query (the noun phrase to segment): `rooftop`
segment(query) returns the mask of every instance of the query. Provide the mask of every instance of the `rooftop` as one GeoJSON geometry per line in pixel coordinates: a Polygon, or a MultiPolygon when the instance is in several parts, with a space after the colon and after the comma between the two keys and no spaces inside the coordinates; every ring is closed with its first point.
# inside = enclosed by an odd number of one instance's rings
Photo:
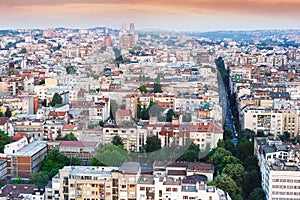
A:
{"type": "Polygon", "coordinates": [[[32,156],[44,148],[48,147],[47,146],[47,141],[34,141],[18,151],[13,155],[18,156],[32,156]]]}
{"type": "Polygon", "coordinates": [[[120,172],[127,174],[137,174],[140,170],[140,164],[136,162],[124,162],[119,168],[119,172],[120,172]]]}
{"type": "Polygon", "coordinates": [[[5,186],[4,186],[0,194],[0,197],[9,197],[6,199],[15,199],[20,198],[20,195],[23,194],[32,194],[37,190],[39,189],[38,186],[36,186],[32,184],[9,184],[5,186]]]}
{"type": "Polygon", "coordinates": [[[67,147],[65,146],[72,147],[96,147],[98,143],[96,142],[91,142],[75,141],[61,141],[60,144],[61,147],[67,147]]]}

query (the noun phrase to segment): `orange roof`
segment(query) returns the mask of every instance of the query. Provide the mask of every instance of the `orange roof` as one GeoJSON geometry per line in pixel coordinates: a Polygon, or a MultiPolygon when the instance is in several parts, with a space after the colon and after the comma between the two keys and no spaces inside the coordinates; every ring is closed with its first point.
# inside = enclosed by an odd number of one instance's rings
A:
{"type": "Polygon", "coordinates": [[[49,116],[65,116],[66,114],[66,112],[59,112],[51,111],[49,114],[49,116]]]}
{"type": "Polygon", "coordinates": [[[12,140],[17,141],[24,137],[26,134],[23,132],[21,132],[16,135],[12,137],[12,140]]]}
{"type": "Polygon", "coordinates": [[[63,125],[63,130],[75,130],[76,127],[77,129],[77,125],[73,124],[67,124],[63,125]]]}

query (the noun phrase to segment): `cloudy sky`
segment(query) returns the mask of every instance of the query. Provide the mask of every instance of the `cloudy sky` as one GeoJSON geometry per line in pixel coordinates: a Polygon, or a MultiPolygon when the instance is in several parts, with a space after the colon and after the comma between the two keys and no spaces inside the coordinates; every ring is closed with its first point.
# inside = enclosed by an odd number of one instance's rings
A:
{"type": "Polygon", "coordinates": [[[120,28],[123,22],[127,23],[134,22],[137,29],[156,28],[170,30],[184,30],[199,31],[222,30],[238,30],[261,29],[279,29],[300,28],[300,0],[0,0],[0,29],[15,28],[51,28],[56,27],[87,28],[99,26],[106,26],[116,28],[120,28]]]}

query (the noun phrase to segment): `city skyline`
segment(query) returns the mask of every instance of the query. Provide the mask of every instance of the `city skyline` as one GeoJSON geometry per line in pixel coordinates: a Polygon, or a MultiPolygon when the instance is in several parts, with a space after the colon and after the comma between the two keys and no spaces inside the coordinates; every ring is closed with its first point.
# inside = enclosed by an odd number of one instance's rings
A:
{"type": "Polygon", "coordinates": [[[34,0],[22,1],[12,0],[10,1],[0,0],[0,17],[2,22],[0,28],[1,29],[32,28],[52,28],[57,27],[80,28],[87,28],[99,26],[106,26],[119,29],[124,21],[127,25],[131,22],[136,24],[137,29],[145,29],[150,28],[181,31],[203,31],[226,30],[242,30],[265,29],[295,29],[300,28],[299,16],[300,2],[295,0],[276,0],[278,1],[265,0],[261,1],[255,0],[244,1],[232,0],[224,2],[219,0],[189,0],[185,1],[173,0],[157,0],[153,1],[147,0],[142,1],[132,0],[62,0],[44,0],[40,1],[34,0]]]}

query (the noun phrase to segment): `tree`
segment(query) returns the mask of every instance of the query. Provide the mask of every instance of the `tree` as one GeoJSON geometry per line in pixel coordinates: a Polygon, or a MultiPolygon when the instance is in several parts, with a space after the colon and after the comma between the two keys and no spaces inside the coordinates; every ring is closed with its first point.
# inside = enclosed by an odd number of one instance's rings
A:
{"type": "Polygon", "coordinates": [[[53,96],[52,101],[50,103],[51,106],[53,107],[58,104],[62,104],[62,97],[57,93],[56,92],[53,96]]]}
{"type": "Polygon", "coordinates": [[[146,153],[151,152],[161,149],[161,140],[156,136],[151,136],[147,137],[145,148],[145,151],[148,152],[146,153]]]}
{"type": "Polygon", "coordinates": [[[40,85],[44,85],[45,83],[45,79],[44,79],[40,81],[39,84],[40,85]]]}
{"type": "Polygon", "coordinates": [[[93,157],[90,162],[90,165],[93,166],[106,166],[101,162],[97,159],[98,158],[93,157]]]}
{"type": "Polygon", "coordinates": [[[117,135],[113,137],[112,144],[118,147],[123,148],[124,148],[124,146],[122,138],[118,135],[117,135]]]}
{"type": "Polygon", "coordinates": [[[69,165],[75,165],[73,166],[80,165],[81,165],[82,161],[82,160],[77,157],[72,157],[68,160],[70,160],[69,165]]]}
{"type": "Polygon", "coordinates": [[[239,157],[241,161],[243,161],[248,157],[252,155],[253,155],[254,150],[254,146],[252,142],[246,141],[241,141],[238,143],[239,157]]]}
{"type": "Polygon", "coordinates": [[[0,110],[0,117],[4,117],[4,115],[0,110]]]}
{"type": "Polygon", "coordinates": [[[217,173],[220,169],[221,170],[222,159],[226,156],[232,156],[231,152],[223,148],[216,148],[216,149],[212,155],[210,156],[209,157],[208,162],[209,162],[215,165],[215,169],[217,173]]]}
{"type": "Polygon", "coordinates": [[[117,102],[115,101],[117,100],[111,99],[110,102],[110,117],[111,119],[115,119],[115,115],[119,107],[117,102]]]}
{"type": "Polygon", "coordinates": [[[57,137],[56,140],[60,140],[71,141],[78,141],[78,140],[72,132],[68,134],[67,134],[63,137],[57,137]]]}
{"type": "Polygon", "coordinates": [[[46,173],[42,172],[38,172],[34,173],[31,173],[29,177],[29,182],[32,184],[34,184],[38,186],[43,186],[47,185],[49,181],[48,182],[48,177],[46,173]]]}
{"type": "Polygon", "coordinates": [[[73,73],[76,72],[75,67],[73,66],[67,66],[66,69],[67,74],[73,73]]]}
{"type": "Polygon", "coordinates": [[[226,174],[222,174],[218,176],[217,176],[215,180],[217,188],[219,188],[223,190],[224,192],[229,193],[230,197],[231,195],[232,199],[236,199],[232,197],[235,196],[239,194],[241,194],[242,191],[240,187],[238,187],[234,180],[229,176],[226,174]]]}
{"type": "Polygon", "coordinates": [[[5,112],[5,117],[11,117],[12,115],[11,110],[10,112],[10,108],[7,108],[5,112]]]}
{"type": "Polygon", "coordinates": [[[199,153],[199,146],[197,144],[193,143],[191,143],[191,145],[187,148],[183,154],[179,159],[179,161],[186,161],[193,162],[198,161],[199,153]]]}
{"type": "MultiPolygon", "coordinates": [[[[106,145],[100,146],[95,156],[95,157],[101,164],[109,166],[119,166],[124,162],[128,162],[131,160],[128,154],[128,151],[124,149],[119,148],[112,144],[108,144],[106,145]]],[[[95,162],[94,160],[93,162],[95,162]]]]}
{"type": "Polygon", "coordinates": [[[101,120],[100,122],[99,120],[99,126],[104,127],[105,123],[101,120]]]}
{"type": "Polygon", "coordinates": [[[137,89],[139,89],[141,93],[148,93],[148,90],[146,85],[142,85],[137,89]]]}
{"type": "Polygon", "coordinates": [[[252,191],[256,188],[261,187],[261,177],[259,173],[259,170],[252,170],[248,172],[247,171],[244,173],[243,178],[242,186],[244,197],[248,197],[252,191]]]}
{"type": "Polygon", "coordinates": [[[172,118],[174,117],[178,118],[179,116],[177,113],[176,115],[173,109],[169,109],[166,115],[166,122],[172,122],[172,118]]]}
{"type": "Polygon", "coordinates": [[[255,132],[253,130],[247,129],[245,129],[240,132],[240,136],[241,138],[245,138],[249,140],[250,140],[251,138],[252,142],[255,135],[255,132]]]}
{"type": "Polygon", "coordinates": [[[222,172],[222,173],[226,174],[232,178],[237,184],[237,185],[241,185],[243,181],[243,177],[245,170],[242,164],[227,164],[224,168],[222,172]]]}
{"type": "Polygon", "coordinates": [[[232,132],[230,130],[226,129],[225,129],[223,134],[224,136],[224,140],[232,139],[232,132]]]}
{"type": "Polygon", "coordinates": [[[42,162],[41,171],[45,173],[48,177],[48,181],[49,180],[55,175],[58,173],[59,169],[63,168],[64,166],[68,166],[70,163],[70,159],[66,156],[62,154],[57,150],[53,150],[46,155],[44,161],[42,162]]]}
{"type": "Polygon", "coordinates": [[[250,194],[248,198],[248,200],[253,200],[264,199],[265,195],[264,196],[264,192],[262,188],[255,188],[250,194]]]}
{"type": "Polygon", "coordinates": [[[9,136],[4,133],[5,132],[0,130],[0,153],[4,153],[4,149],[5,145],[11,143],[12,141],[12,140],[9,136]]]}
{"type": "Polygon", "coordinates": [[[152,92],[155,93],[162,93],[162,87],[160,83],[154,83],[152,92]]]}
{"type": "Polygon", "coordinates": [[[16,178],[18,179],[14,179],[11,183],[12,184],[24,184],[24,180],[20,177],[16,178]]]}

